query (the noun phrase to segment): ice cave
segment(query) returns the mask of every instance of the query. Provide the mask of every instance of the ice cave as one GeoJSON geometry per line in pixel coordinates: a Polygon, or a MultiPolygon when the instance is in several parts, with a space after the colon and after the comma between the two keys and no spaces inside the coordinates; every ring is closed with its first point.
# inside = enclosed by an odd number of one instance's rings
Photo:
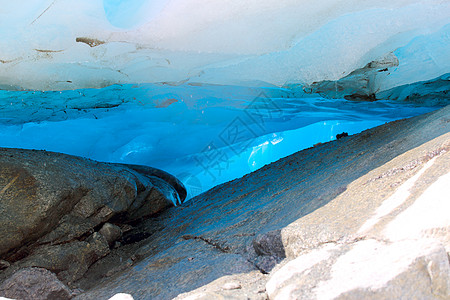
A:
{"type": "Polygon", "coordinates": [[[131,0],[78,1],[58,0],[38,1],[30,0],[25,2],[2,1],[0,13],[1,34],[0,53],[0,146],[56,151],[104,161],[151,165],[168,171],[182,178],[190,189],[191,197],[216,185],[241,176],[280,158],[318,143],[334,139],[341,132],[353,134],[389,121],[424,113],[444,104],[449,98],[424,100],[429,94],[426,83],[434,82],[434,91],[441,92],[448,90],[450,63],[450,3],[445,1],[331,1],[267,0],[263,1],[131,0]],[[423,96],[418,101],[408,101],[411,94],[423,96]]]}
{"type": "MultiPolygon", "coordinates": [[[[0,299],[9,295],[16,271],[27,266],[20,280],[62,280],[58,299],[115,299],[130,299],[123,291],[138,299],[168,299],[188,292],[178,299],[337,299],[380,299],[389,298],[446,299],[450,293],[448,204],[443,205],[442,195],[448,195],[448,172],[450,81],[450,0],[20,0],[0,0],[0,237],[0,299]],[[407,282],[432,282],[423,289],[407,282]],[[386,283],[404,282],[391,289],[386,283]],[[431,237],[435,244],[424,241],[431,237]]],[[[42,296],[26,294],[31,299],[56,299],[42,296]]]]}

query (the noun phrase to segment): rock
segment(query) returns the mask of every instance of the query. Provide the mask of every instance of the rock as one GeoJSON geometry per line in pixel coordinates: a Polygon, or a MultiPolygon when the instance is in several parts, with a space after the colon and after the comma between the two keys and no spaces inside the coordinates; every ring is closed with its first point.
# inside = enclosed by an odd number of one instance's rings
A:
{"type": "Polygon", "coordinates": [[[104,236],[110,247],[113,246],[116,241],[121,238],[122,234],[122,230],[117,226],[109,223],[105,223],[99,231],[100,234],[104,236]]]}
{"type": "Polygon", "coordinates": [[[117,273],[127,269],[128,268],[133,265],[133,260],[131,259],[129,259],[114,268],[110,270],[104,274],[105,277],[109,277],[114,275],[117,273]]]}
{"type": "Polygon", "coordinates": [[[315,82],[302,89],[308,93],[316,93],[327,98],[336,98],[357,101],[373,101],[377,100],[376,94],[380,89],[379,83],[385,78],[389,75],[389,68],[398,66],[399,61],[394,53],[387,53],[387,54],[369,63],[364,67],[357,69],[341,79],[334,81],[324,80],[326,81],[315,82]]]}
{"type": "Polygon", "coordinates": [[[258,269],[265,274],[266,274],[270,273],[275,266],[282,260],[278,257],[272,256],[259,256],[255,258],[253,262],[258,269]]]}
{"type": "Polygon", "coordinates": [[[47,300],[54,299],[63,300],[72,298],[70,289],[61,282],[56,276],[56,275],[47,270],[40,268],[26,268],[18,271],[0,285],[0,295],[16,299],[26,299],[47,300]]]}
{"type": "Polygon", "coordinates": [[[110,255],[100,260],[85,274],[86,280],[79,283],[86,292],[76,299],[106,299],[124,290],[136,297],[156,299],[241,299],[263,299],[272,298],[294,297],[314,300],[319,294],[325,297],[344,297],[383,298],[384,293],[394,297],[408,296],[416,288],[419,296],[441,298],[446,294],[448,258],[444,248],[448,243],[448,221],[445,198],[442,193],[441,178],[445,181],[450,159],[450,106],[419,117],[388,123],[338,141],[334,141],[304,150],[262,168],[244,177],[211,189],[179,207],[169,209],[151,218],[141,219],[137,232],[152,233],[150,236],[113,251],[126,261],[134,254],[138,259],[132,262],[134,266],[105,279],[104,274],[117,265],[117,261],[108,265],[110,255]],[[239,282],[242,289],[224,290],[222,286],[231,281],[239,282]],[[278,264],[271,270],[260,268],[274,259],[278,264]],[[377,273],[378,266],[382,266],[382,274],[377,273]]]}
{"type": "Polygon", "coordinates": [[[348,135],[348,133],[346,132],[342,132],[341,134],[337,134],[336,137],[336,139],[340,139],[344,137],[347,137],[348,135]]]}
{"type": "Polygon", "coordinates": [[[261,256],[274,256],[282,258],[286,257],[283,243],[281,238],[281,234],[280,230],[274,230],[276,231],[271,231],[267,233],[258,235],[253,241],[252,243],[256,253],[261,256]]]}
{"type": "Polygon", "coordinates": [[[6,269],[6,268],[10,267],[10,263],[6,261],[2,260],[0,260],[0,270],[6,269]]]}
{"type": "Polygon", "coordinates": [[[77,288],[76,288],[72,290],[72,297],[75,297],[82,294],[83,293],[85,292],[81,289],[77,288]]]}
{"type": "Polygon", "coordinates": [[[246,274],[238,275],[225,276],[190,292],[178,295],[175,299],[178,300],[187,300],[200,299],[204,300],[215,299],[228,299],[245,300],[249,299],[256,300],[268,300],[263,283],[265,276],[259,272],[255,271],[246,274]]]}
{"type": "Polygon", "coordinates": [[[414,298],[421,299],[446,299],[450,294],[450,270],[447,253],[441,244],[428,240],[415,241],[411,240],[392,243],[380,242],[376,240],[365,240],[356,242],[350,246],[333,245],[302,255],[284,266],[272,275],[266,286],[270,299],[334,299],[338,298],[349,299],[397,299],[401,298],[408,299],[414,298]]]}
{"type": "Polygon", "coordinates": [[[0,274],[0,279],[20,267],[27,266],[43,267],[61,274],[70,281],[80,277],[95,260],[109,253],[109,248],[120,236],[120,230],[112,225],[104,225],[101,232],[108,238],[106,240],[98,234],[91,235],[95,229],[112,218],[118,223],[131,221],[158,213],[184,200],[186,193],[182,184],[170,174],[150,167],[103,163],[63,154],[41,151],[0,148],[0,231],[0,258],[7,260],[15,265],[8,273],[0,274]],[[77,257],[77,264],[73,264],[73,257],[77,257]]]}
{"type": "Polygon", "coordinates": [[[109,254],[110,250],[106,240],[100,233],[94,233],[84,241],[77,241],[56,245],[48,245],[39,247],[31,254],[17,263],[18,266],[23,267],[39,266],[58,274],[58,276],[66,282],[72,282],[81,278],[90,266],[99,259],[109,254]]]}

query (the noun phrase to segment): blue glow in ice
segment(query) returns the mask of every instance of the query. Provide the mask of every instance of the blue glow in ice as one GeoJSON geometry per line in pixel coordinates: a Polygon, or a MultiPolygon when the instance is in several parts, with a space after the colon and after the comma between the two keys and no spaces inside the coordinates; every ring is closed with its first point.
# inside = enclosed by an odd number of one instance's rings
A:
{"type": "Polygon", "coordinates": [[[148,21],[159,13],[168,0],[129,0],[125,1],[119,0],[103,0],[103,4],[106,17],[111,24],[119,28],[128,29],[139,26],[148,21]]]}
{"type": "Polygon", "coordinates": [[[335,139],[337,133],[347,132],[351,134],[397,119],[412,116],[429,111],[433,108],[419,107],[387,101],[367,102],[354,102],[336,99],[312,98],[293,98],[289,90],[280,88],[254,88],[234,86],[193,86],[188,84],[177,86],[146,84],[142,85],[116,85],[101,89],[91,89],[57,92],[22,92],[0,91],[0,146],[49,150],[87,157],[103,161],[149,165],[163,169],[179,177],[188,186],[190,198],[216,185],[242,176],[274,161],[320,142],[325,142],[335,139]]]}

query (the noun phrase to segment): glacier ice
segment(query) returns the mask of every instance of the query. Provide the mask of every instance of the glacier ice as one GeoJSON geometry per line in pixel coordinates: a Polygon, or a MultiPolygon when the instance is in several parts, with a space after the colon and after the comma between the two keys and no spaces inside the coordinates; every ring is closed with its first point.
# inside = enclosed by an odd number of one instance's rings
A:
{"type": "Polygon", "coordinates": [[[401,0],[397,1],[325,0],[255,0],[249,1],[225,0],[144,0],[122,1],[114,0],[94,1],[44,0],[40,1],[26,0],[19,2],[0,0],[0,86],[18,89],[57,90],[107,86],[116,83],[192,82],[224,84],[263,85],[273,84],[279,86],[293,82],[305,84],[323,80],[336,80],[389,53],[394,53],[399,59],[399,66],[391,71],[391,75],[379,84],[381,89],[388,89],[399,85],[432,79],[449,72],[449,38],[450,2],[439,0],[401,0]]]}
{"type": "Polygon", "coordinates": [[[393,101],[355,102],[338,99],[325,99],[320,97],[296,98],[289,89],[209,85],[188,85],[169,86],[161,84],[142,84],[138,85],[115,85],[100,89],[88,89],[40,92],[36,91],[0,91],[0,147],[15,147],[62,152],[104,161],[147,165],[163,169],[177,176],[186,184],[190,197],[221,183],[237,178],[302,149],[310,147],[317,143],[334,140],[337,134],[344,132],[353,134],[389,121],[430,111],[435,108],[401,103],[393,101]]]}
{"type": "Polygon", "coordinates": [[[442,105],[448,103],[450,64],[450,1],[446,0],[317,0],[209,0],[95,0],[34,0],[12,1],[0,0],[0,147],[16,147],[52,150],[107,161],[150,165],[161,168],[180,177],[188,187],[191,197],[213,186],[246,174],[282,157],[320,142],[332,141],[337,134],[345,131],[351,134],[389,121],[430,111],[429,104],[442,105]],[[341,98],[356,100],[381,100],[374,102],[346,101],[341,98]]]}

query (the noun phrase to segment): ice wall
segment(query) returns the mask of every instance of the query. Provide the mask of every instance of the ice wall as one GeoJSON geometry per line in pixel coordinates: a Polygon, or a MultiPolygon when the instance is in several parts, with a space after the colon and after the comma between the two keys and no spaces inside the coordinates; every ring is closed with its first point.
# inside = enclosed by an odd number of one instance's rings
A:
{"type": "Polygon", "coordinates": [[[315,81],[339,79],[392,51],[399,59],[399,66],[390,70],[391,76],[379,85],[386,89],[411,82],[429,80],[450,71],[450,44],[449,39],[450,1],[434,0],[364,0],[246,0],[132,0],[126,1],[100,0],[30,0],[14,1],[0,0],[0,88],[18,89],[56,90],[106,86],[115,83],[167,82],[173,83],[186,82],[257,85],[281,85],[292,82],[309,84],[315,81]]]}

